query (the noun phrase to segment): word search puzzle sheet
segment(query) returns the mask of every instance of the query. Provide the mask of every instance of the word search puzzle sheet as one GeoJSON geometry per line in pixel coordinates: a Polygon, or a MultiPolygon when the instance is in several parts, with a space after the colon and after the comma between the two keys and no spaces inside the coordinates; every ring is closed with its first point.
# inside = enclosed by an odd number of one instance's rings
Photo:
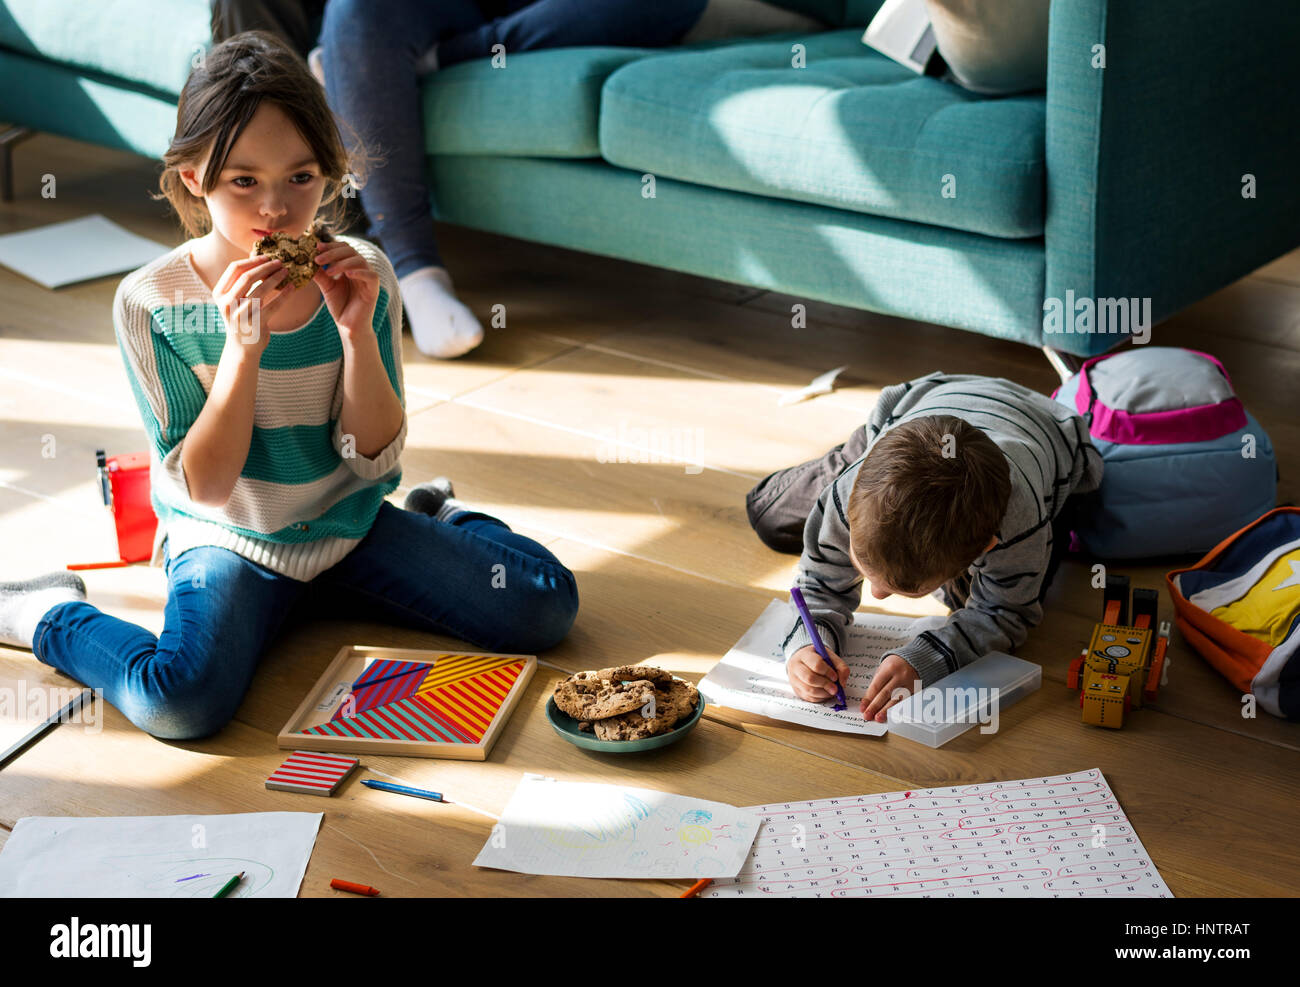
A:
{"type": "Polygon", "coordinates": [[[750,807],[764,819],[747,861],[735,878],[717,880],[699,897],[1092,897],[1173,897],[1099,769],[1059,776],[750,807]]]}

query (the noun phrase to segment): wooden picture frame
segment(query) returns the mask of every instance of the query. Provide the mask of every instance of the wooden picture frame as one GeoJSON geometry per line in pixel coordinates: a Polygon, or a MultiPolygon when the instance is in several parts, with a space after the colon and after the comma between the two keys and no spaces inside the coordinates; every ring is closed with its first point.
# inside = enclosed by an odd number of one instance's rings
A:
{"type": "Polygon", "coordinates": [[[413,649],[358,645],[344,646],[277,735],[278,748],[354,754],[364,753],[464,760],[485,760],[501,729],[510,716],[536,670],[536,656],[436,649],[413,649]],[[456,697],[444,690],[478,685],[479,678],[490,675],[495,694],[493,699],[464,715],[475,718],[469,727],[453,712],[444,716],[421,705],[417,712],[438,731],[447,736],[443,739],[403,736],[412,732],[396,723],[411,723],[411,711],[405,704],[417,698],[413,695],[394,703],[382,703],[346,717],[335,716],[352,692],[354,682],[376,661],[427,663],[437,668],[440,659],[453,675],[459,667],[487,669],[420,693],[426,702],[435,700],[449,705],[456,697]],[[385,735],[336,735],[309,731],[331,723],[361,734],[381,733],[385,735]],[[484,728],[483,723],[509,677],[514,678],[484,728]]]}

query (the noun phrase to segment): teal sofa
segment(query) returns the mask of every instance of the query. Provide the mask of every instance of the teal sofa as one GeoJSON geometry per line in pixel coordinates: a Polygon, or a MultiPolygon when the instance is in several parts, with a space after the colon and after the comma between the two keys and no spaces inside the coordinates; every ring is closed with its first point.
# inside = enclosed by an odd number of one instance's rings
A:
{"type": "MultiPolygon", "coordinates": [[[[508,54],[505,70],[484,61],[460,64],[428,77],[423,90],[432,213],[442,221],[837,304],[953,326],[1080,356],[1105,351],[1123,338],[1067,320],[1044,329],[1044,308],[1071,299],[1149,299],[1154,323],[1300,244],[1300,186],[1290,174],[1300,156],[1300,134],[1283,108],[1293,93],[1287,66],[1300,46],[1300,5],[1293,0],[1258,0],[1248,10],[1216,0],[1055,0],[1052,7],[1047,92],[1003,98],[983,98],[936,79],[920,78],[859,43],[879,0],[782,0],[828,24],[825,33],[722,40],[664,49],[580,48],[508,54]]],[[[172,132],[176,98],[194,57],[210,44],[207,0],[0,0],[0,121],[160,157],[172,132]]]]}

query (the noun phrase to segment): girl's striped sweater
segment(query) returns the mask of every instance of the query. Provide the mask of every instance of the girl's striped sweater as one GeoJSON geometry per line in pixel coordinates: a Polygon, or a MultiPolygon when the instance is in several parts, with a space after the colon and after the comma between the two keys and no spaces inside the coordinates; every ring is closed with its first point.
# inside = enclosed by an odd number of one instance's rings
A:
{"type": "MultiPolygon", "coordinates": [[[[192,502],[180,460],[187,433],[204,407],[225,345],[224,324],[210,290],[192,265],[190,240],[123,278],[114,300],[114,323],[118,343],[150,443],[152,506],[160,519],[150,565],[161,565],[164,540],[172,560],[188,548],[204,545],[223,547],[284,576],[307,582],[339,561],[366,536],[386,495],[398,487],[401,477],[400,456],[408,429],[405,415],[394,439],[372,459],[362,456],[345,443],[339,423],[343,398],[343,354],[339,331],[324,302],[305,326],[272,334],[260,359],[253,428],[248,456],[227,503],[218,509],[192,502]]],[[[388,378],[405,408],[401,350],[401,303],[395,274],[385,254],[366,240],[342,236],[381,277],[373,325],[388,378]]]]}

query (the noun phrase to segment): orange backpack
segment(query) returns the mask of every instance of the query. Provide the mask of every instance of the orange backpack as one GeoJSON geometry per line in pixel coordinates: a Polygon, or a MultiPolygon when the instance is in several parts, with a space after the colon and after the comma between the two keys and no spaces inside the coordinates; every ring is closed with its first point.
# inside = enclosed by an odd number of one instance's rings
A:
{"type": "Polygon", "coordinates": [[[1222,541],[1194,566],[1169,572],[1167,579],[1179,629],[1188,643],[1244,694],[1253,694],[1260,707],[1274,715],[1291,719],[1300,718],[1300,508],[1284,507],[1272,510],[1222,541]]]}

